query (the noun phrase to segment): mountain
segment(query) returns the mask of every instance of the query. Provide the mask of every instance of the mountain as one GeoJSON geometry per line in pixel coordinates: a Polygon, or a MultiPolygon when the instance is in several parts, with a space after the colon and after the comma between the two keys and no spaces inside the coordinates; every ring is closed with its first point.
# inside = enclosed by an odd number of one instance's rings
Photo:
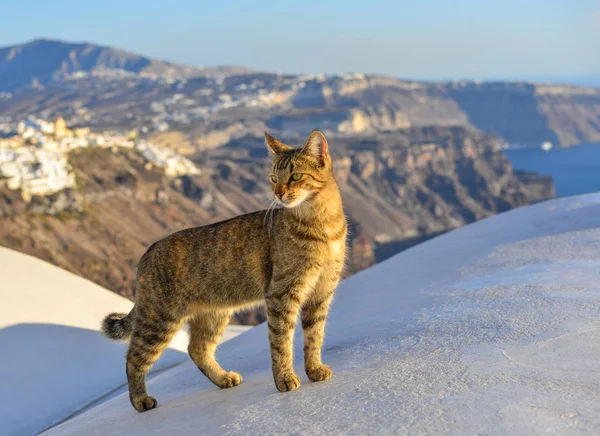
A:
{"type": "Polygon", "coordinates": [[[0,48],[0,91],[11,92],[27,86],[41,87],[46,86],[75,74],[80,75],[87,73],[123,75],[129,73],[133,75],[151,77],[180,77],[203,76],[214,74],[224,71],[244,71],[248,69],[235,67],[225,67],[206,69],[179,65],[142,56],[123,50],[98,45],[90,43],[74,43],[48,39],[37,39],[24,44],[0,48]]]}
{"type": "Polygon", "coordinates": [[[563,147],[600,140],[600,88],[525,82],[480,82],[468,81],[437,83],[404,80],[372,74],[304,75],[283,75],[230,66],[206,68],[189,67],[148,58],[121,50],[87,43],[71,43],[53,40],[36,40],[29,43],[0,49],[0,116],[12,120],[31,115],[55,116],[62,115],[70,125],[87,125],[93,128],[144,128],[160,137],[162,141],[187,153],[192,153],[217,146],[265,127],[298,132],[320,128],[328,132],[345,135],[382,133],[411,127],[438,126],[458,126],[477,129],[502,138],[508,142],[537,147],[546,140],[563,147]]]}
{"type": "Polygon", "coordinates": [[[222,345],[218,355],[223,367],[241,372],[245,380],[239,387],[217,390],[189,360],[151,380],[147,390],[158,399],[158,407],[140,416],[132,408],[125,393],[45,433],[50,436],[125,434],[134,436],[207,434],[222,435],[319,435],[410,434],[419,435],[596,434],[600,424],[600,374],[597,370],[600,357],[599,272],[600,266],[600,194],[550,201],[504,213],[435,238],[345,280],[338,290],[328,319],[323,361],[333,368],[333,379],[313,384],[303,373],[301,328],[296,329],[295,368],[303,385],[295,392],[278,393],[272,381],[266,324],[257,327],[222,345]]]}

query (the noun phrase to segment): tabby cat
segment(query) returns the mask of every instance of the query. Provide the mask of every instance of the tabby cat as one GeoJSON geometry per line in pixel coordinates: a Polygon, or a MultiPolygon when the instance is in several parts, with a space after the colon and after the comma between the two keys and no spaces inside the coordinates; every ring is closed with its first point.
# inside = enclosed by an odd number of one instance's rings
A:
{"type": "Polygon", "coordinates": [[[299,311],[304,333],[304,363],[308,378],[313,381],[328,380],[332,375],[331,369],[322,363],[321,354],[327,313],[344,265],[347,226],[339,190],[332,171],[332,162],[325,137],[320,131],[313,131],[302,148],[293,148],[265,133],[267,145],[274,157],[269,178],[274,194],[273,205],[283,206],[243,215],[211,225],[179,231],[153,244],[141,258],[136,276],[136,303],[130,314],[112,313],[103,320],[102,331],[110,340],[130,340],[126,361],[126,369],[131,403],[137,411],[142,412],[155,408],[158,402],[146,392],[146,374],[184,322],[188,323],[190,332],[189,355],[203,374],[221,389],[241,384],[242,376],[238,373],[224,370],[215,359],[215,350],[233,312],[264,301],[266,305],[273,376],[277,389],[282,392],[298,389],[301,383],[293,368],[293,334],[299,311]]]}

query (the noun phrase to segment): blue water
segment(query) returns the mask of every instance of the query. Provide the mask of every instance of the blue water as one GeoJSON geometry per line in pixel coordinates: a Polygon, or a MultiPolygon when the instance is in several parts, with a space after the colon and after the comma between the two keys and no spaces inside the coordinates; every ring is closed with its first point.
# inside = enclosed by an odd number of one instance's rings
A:
{"type": "Polygon", "coordinates": [[[532,171],[547,175],[551,175],[554,180],[557,196],[568,196],[600,191],[600,143],[582,145],[564,149],[556,148],[549,151],[544,151],[540,149],[528,149],[506,150],[507,155],[515,168],[532,171]]]}

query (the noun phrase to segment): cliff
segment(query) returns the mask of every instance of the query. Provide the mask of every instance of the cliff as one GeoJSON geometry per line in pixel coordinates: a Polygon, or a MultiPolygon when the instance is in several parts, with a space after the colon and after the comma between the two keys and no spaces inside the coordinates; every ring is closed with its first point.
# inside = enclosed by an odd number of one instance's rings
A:
{"type": "Polygon", "coordinates": [[[470,123],[482,130],[502,137],[509,142],[537,146],[546,141],[565,147],[580,144],[600,141],[600,89],[561,85],[509,82],[485,83],[459,82],[448,85],[450,96],[467,115],[470,123]]]}

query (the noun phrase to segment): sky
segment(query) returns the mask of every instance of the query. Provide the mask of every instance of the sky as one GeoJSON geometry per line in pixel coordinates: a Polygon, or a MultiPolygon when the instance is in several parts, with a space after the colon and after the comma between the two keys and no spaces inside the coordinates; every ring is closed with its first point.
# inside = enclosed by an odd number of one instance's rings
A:
{"type": "Polygon", "coordinates": [[[191,65],[237,64],[264,70],[288,73],[315,73],[362,72],[388,74],[396,77],[426,80],[467,79],[507,79],[592,81],[600,83],[600,0],[422,0],[418,1],[296,0],[207,1],[189,0],[158,1],[118,0],[89,1],[73,0],[30,0],[26,2],[12,2],[0,16],[0,46],[12,45],[41,37],[56,38],[71,41],[86,41],[123,48],[145,55],[191,65]]]}

